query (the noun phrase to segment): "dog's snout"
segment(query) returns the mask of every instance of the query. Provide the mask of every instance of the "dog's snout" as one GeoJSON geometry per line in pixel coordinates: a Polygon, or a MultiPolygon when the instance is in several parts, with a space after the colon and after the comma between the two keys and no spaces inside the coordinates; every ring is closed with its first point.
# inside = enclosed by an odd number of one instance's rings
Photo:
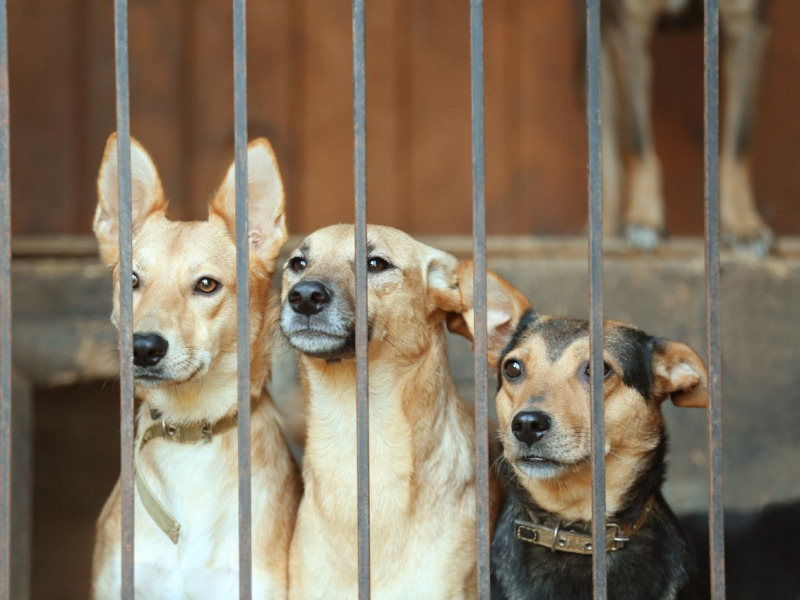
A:
{"type": "Polygon", "coordinates": [[[142,367],[147,367],[155,365],[166,355],[168,348],[168,341],[158,334],[149,333],[147,334],[134,334],[134,365],[142,367]]]}
{"type": "Polygon", "coordinates": [[[550,417],[545,413],[540,411],[518,412],[512,420],[511,428],[514,435],[518,440],[528,445],[531,445],[540,440],[546,431],[550,428],[551,422],[550,417]]]}
{"type": "Polygon", "coordinates": [[[332,295],[332,291],[319,281],[301,281],[293,286],[288,294],[287,300],[294,311],[306,316],[311,316],[319,313],[327,306],[331,299],[332,295]]]}

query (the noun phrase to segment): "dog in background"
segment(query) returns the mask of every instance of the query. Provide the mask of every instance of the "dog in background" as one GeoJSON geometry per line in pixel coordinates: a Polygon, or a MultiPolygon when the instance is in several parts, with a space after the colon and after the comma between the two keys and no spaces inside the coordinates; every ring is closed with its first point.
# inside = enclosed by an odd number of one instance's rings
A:
{"type": "MultiPolygon", "coordinates": [[[[134,139],[131,145],[133,274],[119,272],[118,147],[115,133],[108,139],[98,178],[98,204],[93,225],[103,261],[114,269],[114,323],[119,319],[119,286],[133,285],[133,371],[136,396],[141,402],[137,416],[135,523],[135,591],[137,598],[238,598],[237,370],[235,202],[233,164],[211,204],[207,222],[177,222],[166,219],[167,204],[156,168],[148,154],[134,139]]],[[[248,153],[251,386],[253,591],[257,598],[286,598],[289,544],[301,490],[299,474],[283,438],[276,411],[264,386],[270,375],[270,332],[274,314],[268,293],[279,251],[286,239],[283,187],[273,151],[264,138],[251,142],[248,153]]],[[[120,598],[120,487],[118,482],[98,519],[92,578],[93,599],[120,598]]]]}
{"type": "MultiPolygon", "coordinates": [[[[630,244],[642,250],[652,250],[665,232],[665,224],[661,166],[655,150],[651,112],[651,60],[649,45],[659,19],[665,15],[678,15],[700,4],[699,0],[607,0],[602,3],[602,86],[603,152],[604,234],[617,235],[623,230],[630,244]],[[629,161],[626,169],[622,169],[618,128],[622,130],[629,161]],[[620,224],[622,190],[627,192],[627,207],[620,224]]],[[[760,215],[756,206],[749,165],[749,160],[760,63],[768,35],[766,11],[767,0],[719,0],[719,7],[724,50],[722,66],[725,80],[724,115],[721,126],[720,171],[720,213],[723,238],[727,243],[760,257],[766,256],[772,245],[774,236],[760,215]]],[[[575,0],[580,10],[585,10],[585,0],[575,0]]]]}
{"type": "MultiPolygon", "coordinates": [[[[472,409],[459,398],[447,361],[445,315],[461,310],[457,258],[423,244],[392,227],[368,227],[368,316],[371,574],[373,599],[448,599],[476,597],[476,484],[472,409]]],[[[290,561],[290,599],[357,598],[356,400],[354,230],[351,225],[333,225],[310,234],[291,255],[284,268],[280,325],[289,344],[299,352],[302,385],[305,393],[307,433],[302,469],[305,488],[292,541],[290,561]]]]}
{"type": "MultiPolygon", "coordinates": [[[[529,598],[545,600],[592,598],[591,465],[589,333],[586,321],[537,314],[519,291],[493,273],[488,274],[489,365],[496,370],[499,384],[496,399],[502,455],[498,466],[509,492],[498,521],[491,548],[493,597],[514,600],[529,598]]],[[[683,343],[656,338],[627,325],[607,320],[604,325],[605,454],[609,598],[620,600],[695,598],[697,566],[693,552],[675,517],[659,491],[665,476],[666,432],[660,408],[669,397],[676,406],[707,406],[707,372],[698,355],[683,343]]],[[[450,326],[454,331],[474,330],[472,317],[451,319],[450,326]]],[[[471,287],[462,286],[465,307],[473,304],[471,287]]],[[[470,280],[470,273],[461,271],[460,281],[470,280]]]]}

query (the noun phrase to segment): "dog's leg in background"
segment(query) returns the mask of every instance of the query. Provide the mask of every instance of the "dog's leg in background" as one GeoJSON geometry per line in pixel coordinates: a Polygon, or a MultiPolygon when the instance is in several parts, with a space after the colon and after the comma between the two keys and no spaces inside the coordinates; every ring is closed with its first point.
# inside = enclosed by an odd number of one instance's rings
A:
{"type": "Polygon", "coordinates": [[[601,144],[602,160],[603,234],[607,236],[616,236],[622,231],[620,222],[622,190],[621,184],[622,168],[620,143],[618,131],[617,91],[614,79],[613,61],[607,43],[603,43],[601,57],[601,106],[602,134],[601,144]]]}
{"type": "Polygon", "coordinates": [[[624,116],[625,137],[630,154],[631,163],[628,170],[627,187],[629,199],[624,221],[628,240],[634,246],[643,250],[650,250],[657,244],[664,227],[661,168],[654,146],[651,120],[650,91],[652,65],[649,44],[656,21],[664,2],[656,0],[633,2],[623,0],[613,4],[603,15],[606,22],[603,31],[616,75],[619,114],[624,116]]]}
{"type": "Polygon", "coordinates": [[[761,217],[755,203],[753,187],[749,167],[749,160],[760,63],[769,32],[762,0],[721,0],[720,5],[720,14],[725,46],[723,64],[726,87],[724,104],[725,112],[722,128],[720,159],[720,195],[721,225],[726,242],[739,247],[761,258],[768,253],[773,241],[773,234],[761,217]]]}
{"type": "MultiPolygon", "coordinates": [[[[612,57],[605,30],[601,35],[601,107],[602,137],[601,142],[602,162],[603,234],[608,237],[620,235],[621,231],[622,176],[623,170],[619,133],[618,91],[613,57],[612,57]]],[[[586,12],[587,8],[585,0],[573,0],[575,23],[578,40],[576,56],[577,62],[576,71],[577,77],[576,86],[581,92],[581,100],[585,107],[587,99],[586,12]]],[[[603,27],[608,20],[603,12],[601,19],[603,27]]]]}

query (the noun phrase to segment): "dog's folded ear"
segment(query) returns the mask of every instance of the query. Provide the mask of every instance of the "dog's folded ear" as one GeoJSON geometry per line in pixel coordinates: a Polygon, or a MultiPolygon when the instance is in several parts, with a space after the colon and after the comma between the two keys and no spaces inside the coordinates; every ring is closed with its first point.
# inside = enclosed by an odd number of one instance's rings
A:
{"type": "MultiPolygon", "coordinates": [[[[101,258],[108,266],[113,266],[119,261],[119,175],[117,134],[112,132],[107,141],[97,180],[98,194],[98,203],[94,218],[93,229],[98,240],[101,258]]],[[[167,204],[157,170],[151,158],[141,145],[132,137],[131,142],[131,187],[132,235],[136,233],[147,218],[156,213],[165,214],[167,204]]]]}
{"type": "MultiPolygon", "coordinates": [[[[531,305],[524,295],[502,278],[491,271],[487,271],[487,299],[488,363],[492,369],[496,369],[501,353],[513,335],[523,315],[531,309],[531,305]]],[[[474,341],[475,324],[473,283],[474,279],[474,265],[472,261],[461,261],[458,271],[458,285],[461,299],[460,306],[448,314],[447,325],[449,330],[474,341]]]]}
{"type": "Polygon", "coordinates": [[[706,367],[698,355],[686,344],[680,342],[658,339],[654,345],[652,361],[654,397],[660,402],[670,397],[674,405],[681,407],[693,407],[706,408],[708,401],[708,384],[706,367]]]}
{"type": "MultiPolygon", "coordinates": [[[[264,261],[274,261],[288,236],[286,227],[284,189],[275,154],[269,142],[264,138],[257,138],[249,143],[247,155],[248,190],[248,236],[251,246],[251,251],[264,261]]],[[[224,179],[210,207],[210,213],[215,214],[224,220],[231,234],[235,238],[235,161],[230,166],[224,179]]]]}

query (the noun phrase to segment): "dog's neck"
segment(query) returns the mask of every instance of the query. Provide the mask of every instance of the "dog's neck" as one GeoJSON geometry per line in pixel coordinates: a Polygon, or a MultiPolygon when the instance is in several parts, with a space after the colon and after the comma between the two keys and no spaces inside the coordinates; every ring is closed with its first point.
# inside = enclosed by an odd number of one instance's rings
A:
{"type": "MultiPolygon", "coordinates": [[[[458,396],[448,365],[443,332],[440,339],[433,339],[431,345],[412,358],[406,357],[400,360],[387,354],[370,352],[369,385],[370,490],[373,497],[385,510],[373,514],[376,532],[386,525],[388,536],[392,521],[398,514],[409,514],[417,493],[416,482],[426,471],[442,464],[452,464],[451,480],[461,482],[474,478],[474,469],[470,454],[471,431],[462,431],[462,425],[468,418],[454,417],[453,412],[469,411],[458,396]],[[463,448],[465,456],[452,456],[452,447],[463,448]],[[447,444],[449,456],[436,456],[444,452],[443,447],[447,444]]],[[[327,519],[341,522],[343,526],[355,527],[356,507],[356,364],[352,358],[333,363],[302,356],[301,367],[307,402],[306,410],[307,438],[303,462],[304,478],[307,482],[306,495],[315,499],[327,519]],[[352,488],[342,486],[341,481],[352,481],[352,488]]]]}
{"type": "MultiPolygon", "coordinates": [[[[371,344],[368,357],[369,371],[369,398],[371,415],[378,419],[376,426],[380,427],[381,417],[389,417],[400,410],[410,424],[427,423],[454,401],[458,401],[456,388],[449,369],[444,334],[440,335],[431,336],[428,344],[418,352],[402,355],[383,345],[377,352],[371,344]]],[[[318,414],[317,410],[343,410],[355,413],[357,366],[354,358],[331,361],[301,355],[301,370],[309,406],[309,420],[313,421],[318,414]]]]}
{"type": "MultiPolygon", "coordinates": [[[[655,449],[640,451],[615,450],[614,454],[606,454],[606,500],[607,518],[626,518],[631,514],[638,513],[649,497],[658,492],[663,481],[665,468],[664,459],[666,442],[663,437],[661,442],[655,449]]],[[[538,480],[527,478],[523,481],[516,475],[510,472],[511,467],[506,464],[507,474],[512,477],[521,495],[530,501],[531,507],[541,517],[545,516],[570,523],[591,523],[592,513],[591,464],[587,462],[572,469],[567,473],[556,478],[538,480]]]]}

